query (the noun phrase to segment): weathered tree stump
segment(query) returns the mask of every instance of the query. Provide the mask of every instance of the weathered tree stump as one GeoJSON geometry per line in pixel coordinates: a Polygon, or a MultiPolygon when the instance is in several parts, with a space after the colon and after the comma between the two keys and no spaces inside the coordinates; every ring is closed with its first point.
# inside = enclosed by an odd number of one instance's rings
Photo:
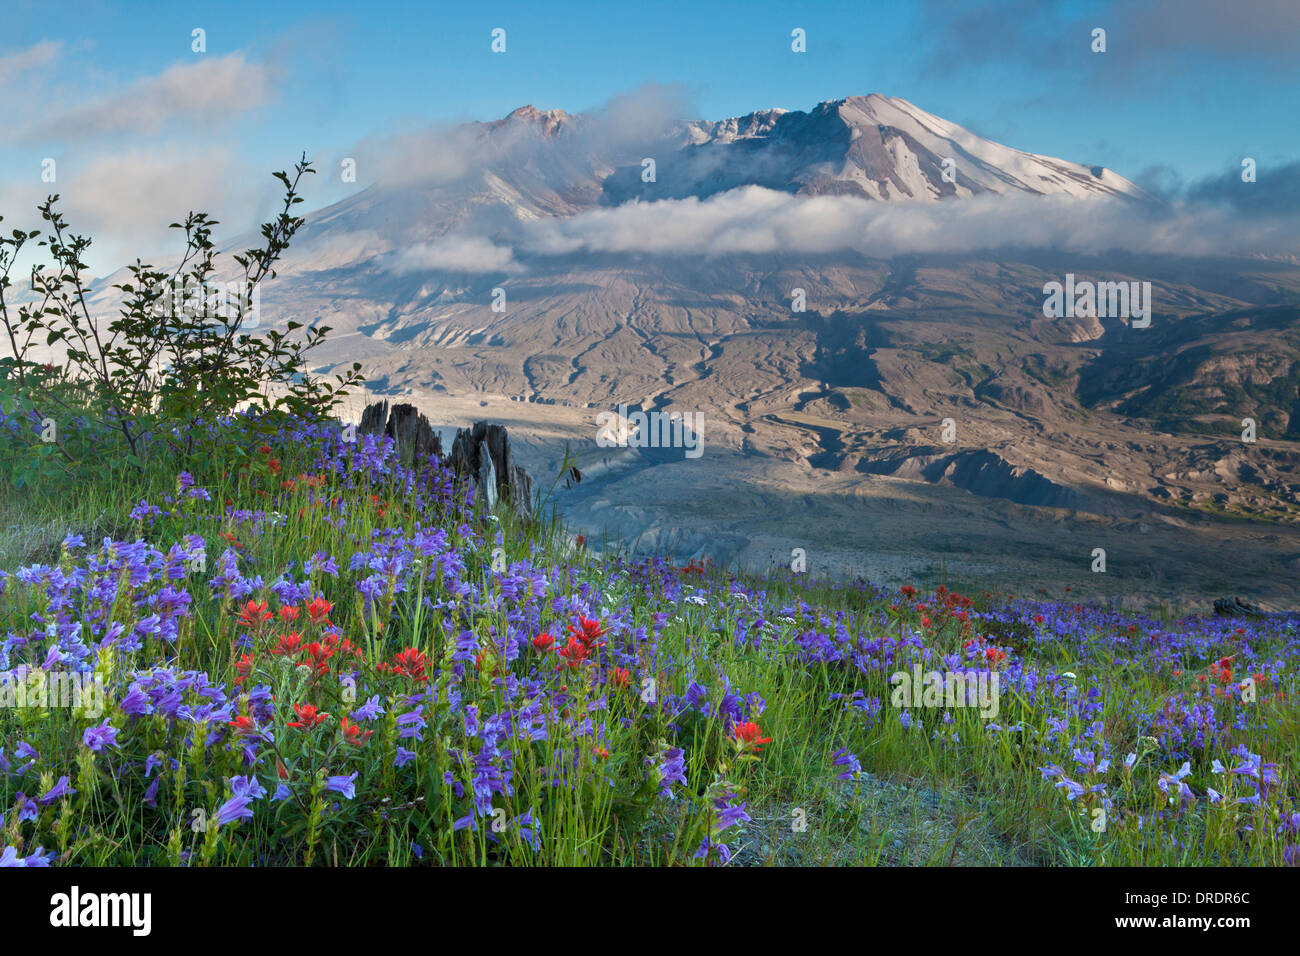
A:
{"type": "Polygon", "coordinates": [[[1257,605],[1248,602],[1239,597],[1217,599],[1214,603],[1214,611],[1216,615],[1230,617],[1262,617],[1265,612],[1257,605]]]}
{"type": "Polygon", "coordinates": [[[457,473],[474,476],[477,485],[489,508],[494,507],[498,498],[503,498],[522,516],[531,518],[533,505],[531,480],[523,468],[515,463],[507,430],[502,426],[481,421],[466,429],[460,429],[453,442],[449,462],[457,473]]]}
{"type": "Polygon", "coordinates": [[[382,400],[366,406],[358,429],[361,434],[385,434],[394,439],[399,453],[405,461],[417,461],[432,455],[446,464],[460,477],[474,482],[477,495],[490,511],[503,498],[523,518],[533,517],[532,481],[523,468],[514,462],[508,432],[503,426],[480,421],[465,429],[458,430],[449,455],[444,454],[439,436],[426,417],[411,404],[398,404],[390,410],[387,402],[382,400]]]}
{"type": "Polygon", "coordinates": [[[367,406],[362,415],[359,432],[365,434],[382,432],[393,439],[403,460],[412,461],[424,458],[431,454],[440,459],[444,457],[440,436],[432,427],[428,419],[411,404],[398,404],[390,410],[385,400],[367,406]]]}

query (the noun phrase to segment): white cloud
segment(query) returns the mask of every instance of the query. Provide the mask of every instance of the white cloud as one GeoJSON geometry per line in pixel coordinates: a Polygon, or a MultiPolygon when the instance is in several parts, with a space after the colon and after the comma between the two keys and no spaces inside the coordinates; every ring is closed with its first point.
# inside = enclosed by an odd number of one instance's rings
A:
{"type": "Polygon", "coordinates": [[[63,45],[56,41],[41,41],[26,49],[15,53],[0,56],[0,87],[22,73],[49,65],[57,58],[63,45]]]}
{"type": "Polygon", "coordinates": [[[37,168],[27,180],[10,180],[0,188],[0,210],[4,211],[6,227],[46,230],[35,208],[50,193],[60,194],[59,208],[64,213],[72,232],[91,236],[96,240],[87,259],[96,272],[132,261],[137,257],[159,261],[162,255],[178,253],[184,240],[180,230],[168,229],[169,223],[182,220],[188,211],[206,211],[222,222],[218,238],[254,226],[258,216],[266,213],[262,183],[250,180],[230,149],[193,148],[137,149],[118,154],[59,162],[56,183],[42,183],[37,168]]]}
{"type": "Polygon", "coordinates": [[[526,120],[455,125],[441,124],[370,137],[357,144],[354,150],[366,178],[390,189],[408,185],[433,186],[449,184],[486,167],[528,168],[529,172],[555,185],[588,178],[594,156],[636,162],[660,148],[675,148],[674,126],[691,111],[680,89],[649,84],[616,98],[589,113],[567,116],[559,136],[540,136],[526,120]]]}
{"type": "Polygon", "coordinates": [[[123,89],[68,108],[30,127],[21,138],[28,140],[80,141],[117,134],[153,135],[174,122],[197,128],[212,126],[247,111],[261,107],[274,98],[274,87],[271,67],[246,61],[240,52],[221,57],[205,57],[193,63],[175,65],[157,75],[143,78],[123,89]]]}
{"type": "Polygon", "coordinates": [[[319,236],[313,236],[309,225],[301,234],[301,239],[294,242],[295,249],[291,253],[296,268],[301,271],[323,271],[350,267],[384,255],[391,251],[393,243],[371,229],[348,232],[332,232],[319,236]]]}
{"type": "Polygon", "coordinates": [[[389,271],[399,274],[424,271],[466,272],[471,273],[510,272],[519,270],[510,247],[498,246],[486,238],[471,236],[444,236],[434,241],[412,245],[393,255],[384,265],[389,271]]]}
{"type": "Polygon", "coordinates": [[[520,248],[543,256],[601,252],[685,255],[767,254],[822,254],[848,250],[883,259],[902,253],[957,253],[1013,247],[1049,248],[1086,253],[1123,251],[1204,255],[1289,251],[1300,247],[1294,217],[1243,219],[1224,209],[1185,205],[1160,211],[1123,201],[1032,196],[981,197],[931,204],[874,202],[853,197],[801,197],[750,185],[701,200],[694,198],[646,203],[636,202],[528,225],[520,248]]]}

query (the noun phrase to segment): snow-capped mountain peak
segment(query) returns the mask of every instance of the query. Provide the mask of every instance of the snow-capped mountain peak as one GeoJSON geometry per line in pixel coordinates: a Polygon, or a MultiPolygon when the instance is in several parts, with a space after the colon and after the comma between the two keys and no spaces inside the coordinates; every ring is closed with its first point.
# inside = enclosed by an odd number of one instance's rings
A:
{"type": "Polygon", "coordinates": [[[699,196],[751,183],[801,194],[846,194],[879,201],[935,201],[991,193],[1063,194],[1082,198],[1103,197],[1149,198],[1139,187],[1109,170],[1010,148],[979,136],[961,126],[930,113],[901,98],[874,94],[822,102],[810,111],[765,110],[740,117],[690,125],[686,145],[663,192],[674,197],[699,196]]]}

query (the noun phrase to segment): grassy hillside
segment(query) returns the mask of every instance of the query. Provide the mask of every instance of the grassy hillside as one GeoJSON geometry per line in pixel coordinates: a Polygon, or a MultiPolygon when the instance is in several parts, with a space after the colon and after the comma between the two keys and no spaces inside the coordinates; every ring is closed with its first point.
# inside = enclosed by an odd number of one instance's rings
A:
{"type": "Polygon", "coordinates": [[[402,463],[387,439],[346,441],[338,425],[281,421],[267,442],[239,418],[206,432],[204,470],[180,473],[161,465],[72,489],[13,484],[0,472],[0,850],[6,863],[77,865],[889,864],[1268,865],[1297,862],[1299,720],[1292,700],[1300,643],[1295,615],[1243,623],[1201,618],[1157,620],[1074,604],[1067,595],[921,593],[809,581],[797,572],[761,581],[713,567],[602,557],[551,521],[527,526],[503,509],[488,515],[437,461],[402,463]],[[914,671],[996,678],[996,697],[899,700],[890,676],[914,671]],[[75,679],[87,694],[74,707],[54,698],[75,679]]]}

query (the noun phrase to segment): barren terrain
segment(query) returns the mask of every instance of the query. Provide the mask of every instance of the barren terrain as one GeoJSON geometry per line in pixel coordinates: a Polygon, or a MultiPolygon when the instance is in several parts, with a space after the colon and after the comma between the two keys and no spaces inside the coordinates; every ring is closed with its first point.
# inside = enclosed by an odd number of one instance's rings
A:
{"type": "MultiPolygon", "coordinates": [[[[803,549],[810,574],[859,577],[891,584],[945,582],[951,587],[1021,592],[1028,588],[1062,599],[1106,600],[1138,608],[1162,604],[1203,608],[1224,594],[1244,594],[1268,607],[1292,607],[1300,577],[1300,529],[1295,524],[1233,518],[1121,494],[1114,495],[1110,514],[1019,503],[939,483],[814,468],[803,461],[739,450],[740,441],[758,435],[778,441],[790,432],[758,422],[751,433],[706,418],[705,453],[693,461],[674,449],[598,448],[594,409],[514,401],[506,396],[427,394],[405,396],[439,423],[451,429],[482,418],[507,425],[520,458],[545,493],[558,473],[566,442],[577,456],[584,481],[570,489],[558,482],[552,500],[573,532],[585,534],[591,547],[667,553],[682,563],[697,557],[761,570],[790,566],[793,548],[803,549]],[[1106,549],[1106,572],[1092,572],[1094,548],[1106,549]]],[[[353,415],[365,398],[357,395],[353,415]]]]}

